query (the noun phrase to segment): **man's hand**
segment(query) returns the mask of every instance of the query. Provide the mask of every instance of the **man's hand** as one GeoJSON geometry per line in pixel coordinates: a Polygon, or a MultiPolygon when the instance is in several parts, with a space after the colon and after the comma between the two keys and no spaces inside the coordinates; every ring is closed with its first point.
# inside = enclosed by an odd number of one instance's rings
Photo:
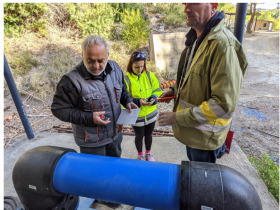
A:
{"type": "MultiPolygon", "coordinates": [[[[171,88],[168,89],[168,90],[163,93],[160,97],[161,98],[174,96],[174,90],[171,88]]],[[[162,102],[169,103],[170,101],[170,100],[166,100],[162,102]]]]}
{"type": "Polygon", "coordinates": [[[138,109],[139,107],[135,104],[132,102],[131,102],[127,104],[126,107],[129,111],[130,113],[131,111],[131,109],[138,109]]]}
{"type": "Polygon", "coordinates": [[[176,125],[177,124],[176,119],[176,113],[174,112],[162,112],[159,114],[159,118],[158,121],[160,126],[176,125]]]}
{"type": "Polygon", "coordinates": [[[100,118],[100,116],[105,114],[105,111],[101,111],[103,112],[93,112],[93,120],[95,124],[100,125],[105,125],[111,122],[109,117],[106,121],[105,121],[100,118]]]}

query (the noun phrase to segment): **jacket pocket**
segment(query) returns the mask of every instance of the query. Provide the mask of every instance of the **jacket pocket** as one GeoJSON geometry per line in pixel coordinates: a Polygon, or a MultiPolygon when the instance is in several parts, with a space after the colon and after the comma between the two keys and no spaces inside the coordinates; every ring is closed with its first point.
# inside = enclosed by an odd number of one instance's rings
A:
{"type": "Polygon", "coordinates": [[[102,125],[101,126],[93,127],[86,127],[86,126],[84,127],[85,135],[85,142],[90,143],[94,143],[104,140],[106,137],[106,133],[107,131],[106,126],[102,125]]]}
{"type": "Polygon", "coordinates": [[[206,93],[207,86],[206,67],[202,65],[198,65],[196,66],[195,66],[191,69],[190,74],[188,79],[187,84],[188,89],[192,91],[195,95],[203,95],[203,97],[206,93]]]}
{"type": "Polygon", "coordinates": [[[82,96],[83,102],[83,104],[85,111],[99,111],[103,109],[104,108],[101,102],[101,94],[98,92],[93,94],[94,93],[84,95],[82,96]]]}
{"type": "Polygon", "coordinates": [[[120,102],[122,91],[122,83],[121,85],[117,84],[115,84],[114,87],[115,98],[117,103],[121,103],[120,102]]]}

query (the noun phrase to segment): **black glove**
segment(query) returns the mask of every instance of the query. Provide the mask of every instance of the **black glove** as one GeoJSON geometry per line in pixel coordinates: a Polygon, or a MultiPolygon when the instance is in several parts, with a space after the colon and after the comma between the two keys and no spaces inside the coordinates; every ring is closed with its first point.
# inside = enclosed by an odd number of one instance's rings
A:
{"type": "Polygon", "coordinates": [[[152,105],[152,106],[156,104],[157,104],[157,99],[156,101],[157,96],[153,95],[152,95],[146,99],[148,100],[146,101],[151,102],[151,99],[154,99],[153,103],[154,102],[152,105]]]}
{"type": "Polygon", "coordinates": [[[141,104],[140,106],[140,99],[138,98],[133,98],[133,103],[136,104],[140,109],[141,104]]]}

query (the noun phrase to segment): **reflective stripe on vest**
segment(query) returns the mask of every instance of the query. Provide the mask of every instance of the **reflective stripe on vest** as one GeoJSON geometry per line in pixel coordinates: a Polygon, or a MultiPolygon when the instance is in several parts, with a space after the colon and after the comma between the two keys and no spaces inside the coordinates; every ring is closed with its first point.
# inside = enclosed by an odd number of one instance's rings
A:
{"type": "Polygon", "coordinates": [[[127,75],[124,75],[124,78],[128,84],[129,90],[130,91],[128,91],[131,97],[134,98],[132,97],[131,84],[129,78],[127,75]]]}
{"type": "Polygon", "coordinates": [[[157,110],[154,111],[146,116],[142,117],[138,117],[137,120],[138,121],[146,119],[144,118],[148,119],[157,113],[157,110]]]}

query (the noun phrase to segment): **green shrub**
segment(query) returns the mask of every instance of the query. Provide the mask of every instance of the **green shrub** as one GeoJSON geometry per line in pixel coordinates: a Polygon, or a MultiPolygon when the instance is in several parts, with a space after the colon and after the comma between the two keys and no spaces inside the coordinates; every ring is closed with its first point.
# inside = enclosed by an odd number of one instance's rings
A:
{"type": "Polygon", "coordinates": [[[261,160],[257,160],[256,158],[250,157],[249,160],[254,164],[258,171],[260,176],[261,177],[268,188],[269,192],[273,195],[278,202],[279,204],[279,167],[271,160],[267,154],[263,154],[261,160]]]}
{"type": "Polygon", "coordinates": [[[135,10],[139,9],[140,11],[140,13],[144,19],[147,18],[144,12],[145,8],[145,4],[141,3],[111,3],[110,5],[114,8],[116,12],[115,15],[115,21],[120,22],[121,20],[121,12],[122,14],[125,10],[126,9],[133,10],[131,9],[135,10]]]}
{"type": "Polygon", "coordinates": [[[167,27],[174,26],[178,26],[182,24],[183,22],[183,20],[177,15],[172,15],[174,14],[166,16],[161,20],[165,23],[165,24],[167,27]]]}
{"type": "Polygon", "coordinates": [[[158,4],[149,11],[152,13],[159,13],[163,15],[165,16],[159,20],[161,21],[159,22],[164,22],[164,23],[167,27],[174,26],[178,26],[182,24],[185,20],[184,7],[184,5],[180,3],[160,3],[162,4],[158,4]]]}
{"type": "Polygon", "coordinates": [[[112,28],[114,23],[115,15],[115,11],[109,4],[105,3],[78,3],[80,4],[72,3],[66,3],[67,9],[70,14],[70,21],[72,21],[77,24],[78,27],[82,32],[84,36],[89,35],[87,34],[99,35],[107,39],[111,36],[112,32],[112,28]]]}
{"type": "Polygon", "coordinates": [[[25,75],[33,66],[36,67],[39,65],[39,61],[36,60],[32,54],[31,55],[29,51],[22,51],[24,52],[19,52],[15,55],[13,56],[11,61],[10,64],[11,67],[13,72],[17,75],[25,75]]]}
{"type": "Polygon", "coordinates": [[[149,22],[148,20],[146,21],[141,17],[139,9],[135,10],[129,10],[125,9],[124,13],[121,14],[123,28],[121,32],[121,35],[124,40],[131,51],[132,51],[138,48],[149,40],[149,35],[151,31],[151,28],[149,28],[149,22]]]}
{"type": "Polygon", "coordinates": [[[275,19],[273,23],[272,29],[275,31],[279,31],[279,17],[275,19]]]}
{"type": "Polygon", "coordinates": [[[45,12],[47,9],[46,4],[42,3],[4,3],[4,35],[7,36],[15,36],[19,37],[25,30],[31,30],[35,32],[39,32],[42,36],[46,34],[45,27],[46,29],[46,22],[42,17],[45,12]]]}
{"type": "Polygon", "coordinates": [[[168,8],[168,4],[164,3],[156,3],[156,6],[152,6],[149,12],[153,14],[159,13],[162,14],[167,14],[168,8]]]}

